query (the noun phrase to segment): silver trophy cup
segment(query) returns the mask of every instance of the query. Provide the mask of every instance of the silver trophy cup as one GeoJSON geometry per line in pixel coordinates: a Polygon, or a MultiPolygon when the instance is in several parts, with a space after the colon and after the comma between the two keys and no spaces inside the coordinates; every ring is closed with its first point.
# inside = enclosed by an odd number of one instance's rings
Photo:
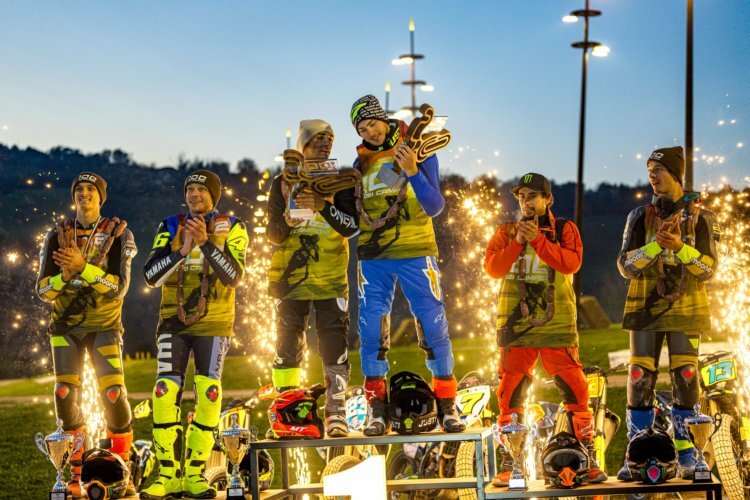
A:
{"type": "Polygon", "coordinates": [[[251,440],[251,432],[247,429],[239,426],[237,422],[238,418],[236,414],[231,414],[231,426],[221,432],[221,445],[228,459],[233,465],[231,478],[226,490],[227,494],[227,500],[241,499],[245,500],[245,485],[239,473],[239,467],[248,450],[251,440]]]}
{"type": "Polygon", "coordinates": [[[525,441],[528,431],[528,427],[518,422],[518,415],[514,412],[511,417],[513,422],[501,428],[501,432],[504,438],[506,448],[513,459],[513,470],[510,476],[508,490],[522,491],[527,490],[527,484],[526,479],[522,470],[522,463],[525,441]]]}
{"type": "Polygon", "coordinates": [[[38,447],[42,452],[50,460],[57,471],[57,480],[49,494],[49,500],[66,500],[68,495],[67,483],[64,480],[64,469],[71,457],[77,453],[82,447],[84,443],[84,436],[75,437],[65,432],[62,428],[63,422],[59,418],[56,423],[58,429],[45,437],[41,432],[36,434],[35,441],[38,447]]]}
{"type": "Polygon", "coordinates": [[[694,408],[695,410],[695,415],[684,420],[689,430],[689,436],[697,451],[697,461],[694,474],[693,483],[699,483],[712,482],[711,472],[705,460],[703,451],[712,434],[712,428],[714,423],[712,418],[700,412],[700,404],[696,404],[694,408]]]}

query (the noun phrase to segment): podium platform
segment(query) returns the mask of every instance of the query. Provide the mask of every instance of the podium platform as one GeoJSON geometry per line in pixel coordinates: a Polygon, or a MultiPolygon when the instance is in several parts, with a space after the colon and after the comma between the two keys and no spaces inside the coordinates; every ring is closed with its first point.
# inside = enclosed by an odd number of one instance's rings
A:
{"type": "Polygon", "coordinates": [[[535,498],[566,497],[583,497],[617,495],[667,493],[705,492],[707,500],[722,500],[722,485],[714,475],[712,483],[694,483],[690,480],[674,479],[658,485],[647,485],[635,482],[621,482],[611,476],[605,483],[586,485],[572,489],[564,489],[546,488],[542,480],[534,480],[528,481],[528,491],[508,491],[507,487],[495,487],[490,485],[485,488],[485,499],[535,498]]]}
{"type": "Polygon", "coordinates": [[[413,436],[403,436],[392,432],[383,436],[373,437],[364,436],[360,433],[351,433],[348,437],[307,440],[260,440],[251,443],[247,452],[250,457],[251,479],[250,490],[252,499],[268,500],[292,497],[300,497],[304,494],[323,494],[323,483],[299,484],[290,484],[288,450],[295,448],[304,448],[361,445],[372,445],[437,442],[475,442],[477,477],[471,478],[403,479],[386,481],[388,491],[406,491],[463,488],[477,488],[479,500],[484,498],[485,487],[495,474],[494,440],[490,428],[471,428],[461,433],[448,433],[440,431],[434,431],[413,436]],[[260,492],[257,480],[258,460],[257,451],[279,449],[281,453],[281,464],[282,488],[260,492]],[[484,455],[488,449],[488,471],[484,470],[484,455]]]}

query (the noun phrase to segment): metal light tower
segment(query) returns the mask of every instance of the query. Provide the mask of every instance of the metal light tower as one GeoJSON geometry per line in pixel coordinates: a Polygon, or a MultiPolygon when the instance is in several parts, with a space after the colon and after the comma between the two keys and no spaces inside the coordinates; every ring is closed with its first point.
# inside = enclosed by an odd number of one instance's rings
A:
{"type": "MultiPolygon", "coordinates": [[[[587,72],[589,53],[602,57],[608,55],[609,49],[598,42],[589,40],[589,18],[601,15],[601,11],[589,9],[589,0],[585,1],[585,9],[574,11],[563,18],[563,22],[576,22],[581,16],[584,20],[584,36],[583,41],[573,42],[571,46],[582,51],[582,78],[580,108],[578,152],[577,177],[575,204],[575,223],[582,234],[583,231],[583,212],[584,184],[583,180],[584,160],[585,132],[587,86],[587,72]]],[[[580,297],[580,281],[578,273],[574,277],[574,287],[576,298],[580,297]]]]}
{"type": "Polygon", "coordinates": [[[693,190],[693,124],[693,0],[687,0],[686,39],[686,83],[685,106],[685,187],[687,191],[693,190]]]}
{"type": "Polygon", "coordinates": [[[431,92],[435,88],[423,80],[417,80],[415,73],[415,64],[417,60],[424,59],[424,55],[415,53],[415,24],[413,19],[409,19],[410,43],[410,53],[399,56],[399,58],[392,60],[392,64],[397,65],[402,65],[409,64],[411,67],[411,76],[410,80],[402,81],[402,84],[410,87],[411,95],[411,106],[403,107],[402,111],[408,112],[415,115],[418,108],[416,98],[416,89],[418,85],[421,91],[431,92]]]}

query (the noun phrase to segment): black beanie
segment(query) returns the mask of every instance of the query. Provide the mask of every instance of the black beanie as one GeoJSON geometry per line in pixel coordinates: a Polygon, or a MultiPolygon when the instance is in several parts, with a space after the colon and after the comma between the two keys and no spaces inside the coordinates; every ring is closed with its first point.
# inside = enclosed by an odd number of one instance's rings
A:
{"type": "Polygon", "coordinates": [[[388,122],[388,115],[382,107],[376,97],[372,95],[365,95],[354,102],[351,111],[351,120],[356,130],[359,123],[364,120],[374,119],[388,122]]]}
{"type": "Polygon", "coordinates": [[[654,150],[650,155],[647,161],[647,164],[652,161],[658,162],[662,165],[681,183],[685,172],[685,164],[683,148],[679,145],[674,147],[664,148],[654,150]]]}
{"type": "Polygon", "coordinates": [[[213,203],[213,209],[217,206],[221,193],[222,186],[221,181],[218,175],[208,170],[196,170],[191,172],[185,180],[184,187],[184,194],[186,194],[188,184],[197,183],[205,186],[208,190],[211,196],[213,203]]]}
{"type": "Polygon", "coordinates": [[[107,194],[106,187],[107,189],[107,184],[103,177],[95,173],[89,172],[82,172],[74,178],[71,189],[71,195],[75,204],[75,190],[77,185],[81,183],[86,182],[93,184],[96,188],[100,197],[100,206],[103,205],[106,200],[107,194]]]}

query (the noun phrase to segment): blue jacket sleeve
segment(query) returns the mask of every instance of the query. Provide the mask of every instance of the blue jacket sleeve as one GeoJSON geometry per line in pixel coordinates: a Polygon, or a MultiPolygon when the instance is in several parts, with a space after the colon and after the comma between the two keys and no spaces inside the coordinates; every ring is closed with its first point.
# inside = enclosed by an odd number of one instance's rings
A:
{"type": "Polygon", "coordinates": [[[408,179],[411,184],[417,199],[425,213],[430,217],[435,217],[441,213],[445,205],[445,200],[440,190],[439,177],[439,163],[436,155],[432,155],[422,163],[418,165],[418,173],[408,179]]]}

